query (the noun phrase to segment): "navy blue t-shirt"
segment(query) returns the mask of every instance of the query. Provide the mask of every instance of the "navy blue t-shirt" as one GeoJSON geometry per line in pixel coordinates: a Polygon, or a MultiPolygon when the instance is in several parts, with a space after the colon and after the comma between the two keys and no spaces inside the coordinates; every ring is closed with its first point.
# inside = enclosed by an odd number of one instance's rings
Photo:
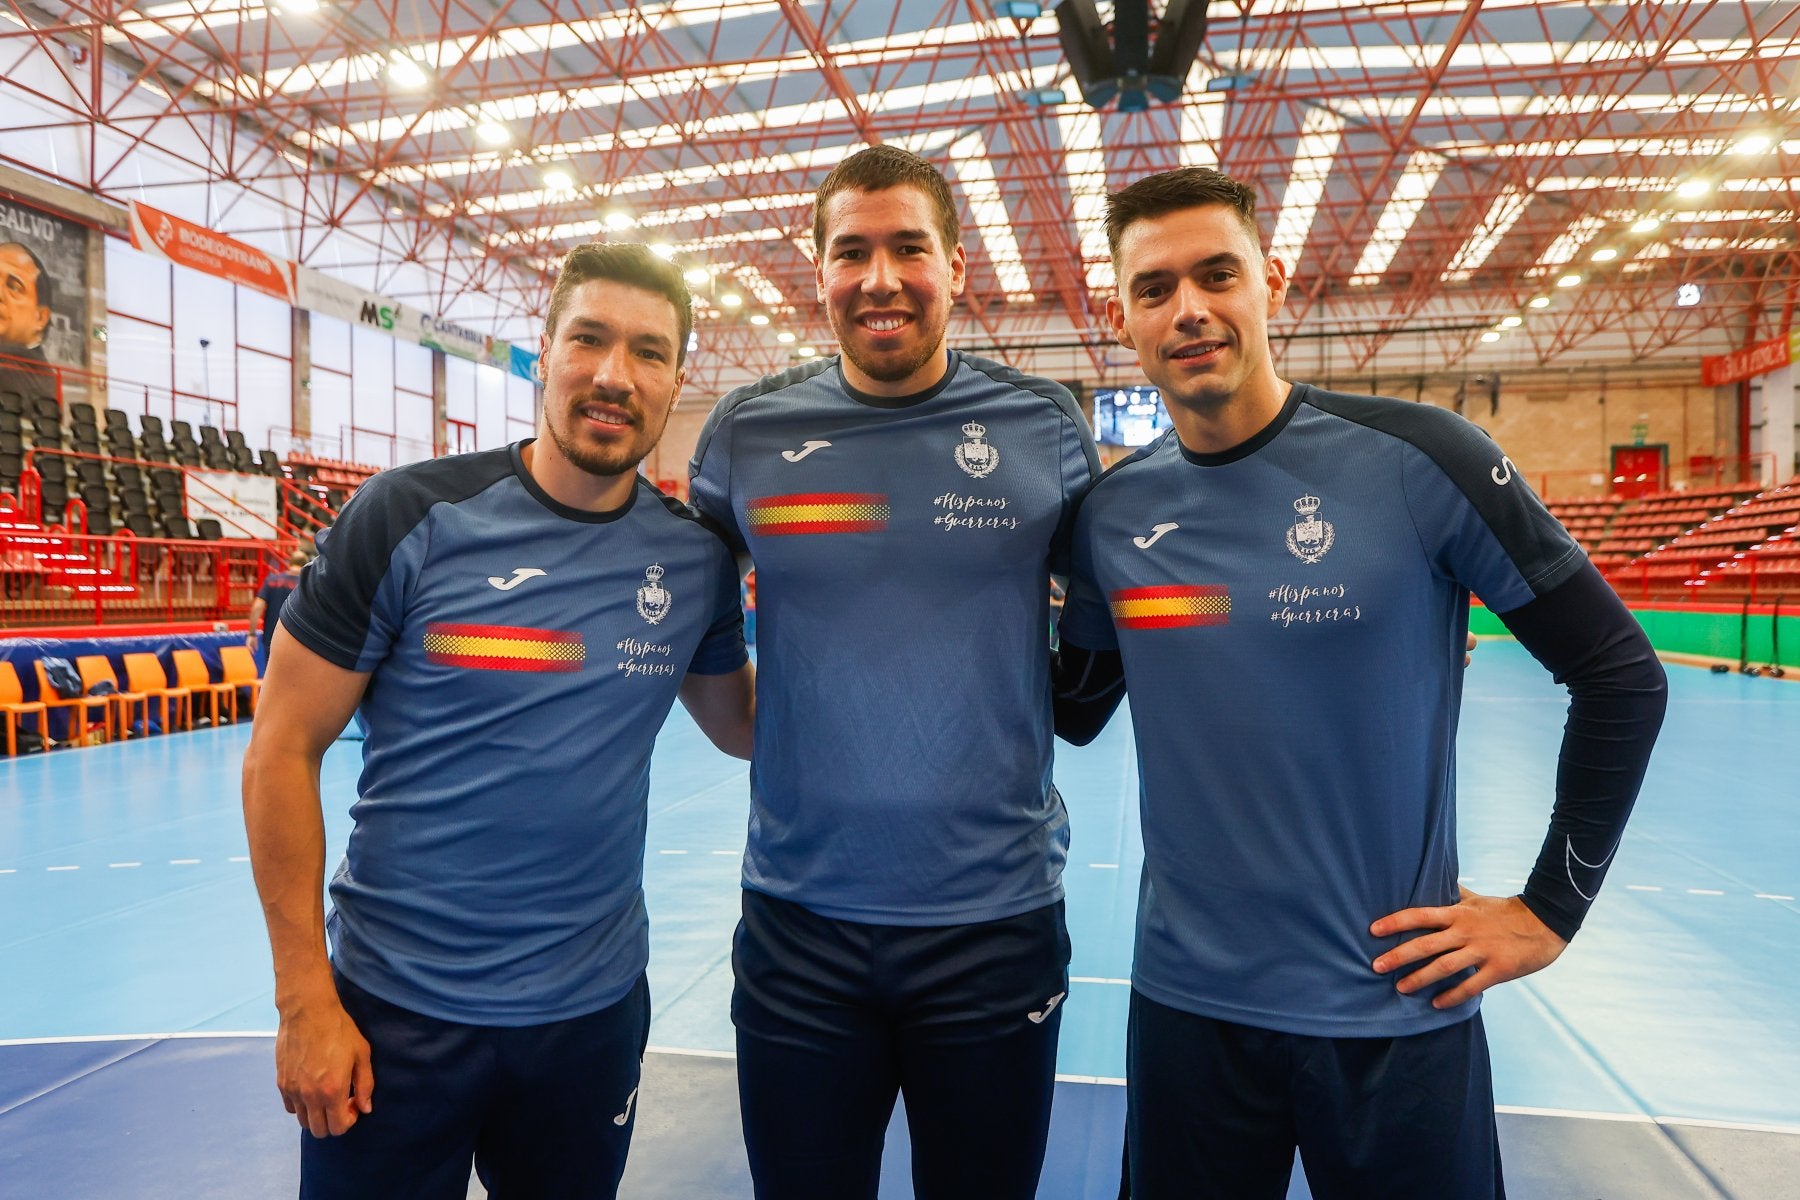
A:
{"type": "Polygon", "coordinates": [[[1372,920],[1403,908],[1457,900],[1454,750],[1470,592],[1503,614],[1551,591],[1583,567],[1584,556],[1485,432],[1444,409],[1386,399],[1340,395],[1296,384],[1279,418],[1250,442],[1219,455],[1189,453],[1173,432],[1108,472],[1083,501],[1074,536],[1075,570],[1060,629],[1071,645],[1122,653],[1138,747],[1144,848],[1134,985],[1155,1002],[1222,1020],[1313,1036],[1397,1036],[1442,1027],[1473,1015],[1475,1003],[1440,1012],[1428,1004],[1437,988],[1405,997],[1369,964],[1397,941],[1369,935],[1372,920]]]}
{"type": "Polygon", "coordinates": [[[265,603],[261,633],[265,647],[272,635],[282,609],[298,584],[298,573],[280,572],[266,575],[256,597],[265,603]]]}
{"type": "Polygon", "coordinates": [[[1062,571],[1076,498],[1098,472],[1098,460],[1086,423],[1065,388],[980,359],[952,353],[945,379],[920,395],[895,400],[863,395],[847,387],[835,358],[792,370],[725,396],[705,426],[692,467],[691,497],[757,565],[758,702],[745,885],[835,919],[897,925],[953,925],[1005,918],[1058,900],[1067,845],[1066,814],[1052,783],[1048,641],[1050,572],[1062,571]]]}
{"type": "Polygon", "coordinates": [[[596,514],[560,505],[524,468],[519,445],[386,470],[357,490],[281,615],[284,628],[312,651],[346,670],[373,673],[359,711],[367,733],[347,857],[331,882],[334,962],[359,987],[414,1011],[459,1023],[511,1026],[546,1023],[600,1010],[625,995],[647,962],[647,923],[641,886],[650,754],[685,674],[724,674],[746,663],[736,567],[724,542],[696,513],[639,480],[622,509],[596,514]]]}

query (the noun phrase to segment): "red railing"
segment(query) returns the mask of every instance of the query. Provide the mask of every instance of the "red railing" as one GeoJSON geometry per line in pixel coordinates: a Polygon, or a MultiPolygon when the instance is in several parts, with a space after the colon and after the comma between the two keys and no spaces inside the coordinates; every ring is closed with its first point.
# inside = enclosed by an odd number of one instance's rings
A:
{"type": "Polygon", "coordinates": [[[136,538],[127,533],[112,537],[99,537],[52,528],[0,537],[0,595],[0,628],[21,629],[89,624],[144,624],[243,619],[264,577],[297,542],[223,541],[136,538]],[[29,552],[33,544],[52,548],[56,554],[81,557],[81,570],[116,578],[136,589],[131,595],[100,591],[85,595],[50,579],[69,570],[54,562],[36,561],[29,552]]]}
{"type": "MultiPolygon", "coordinates": [[[[1694,457],[1684,466],[1672,463],[1660,494],[1712,487],[1743,487],[1757,489],[1770,486],[1774,480],[1774,455],[1766,453],[1732,458],[1694,457]]],[[[1609,477],[1604,470],[1564,470],[1541,472],[1529,477],[1543,499],[1553,499],[1611,495],[1622,486],[1641,481],[1609,477]]]]}

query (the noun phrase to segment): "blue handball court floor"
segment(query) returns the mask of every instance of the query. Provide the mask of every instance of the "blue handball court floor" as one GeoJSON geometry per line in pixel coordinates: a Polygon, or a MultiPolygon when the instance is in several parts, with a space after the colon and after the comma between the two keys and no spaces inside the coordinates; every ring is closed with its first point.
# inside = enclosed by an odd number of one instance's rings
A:
{"type": "MultiPolygon", "coordinates": [[[[298,1132],[273,1087],[273,1003],[268,953],[246,855],[237,780],[248,728],[219,730],[0,761],[0,1198],[7,1200],[239,1200],[295,1194],[298,1132]]],[[[1489,992],[1484,1009],[1493,1049],[1509,1194],[1516,1200],[1800,1200],[1800,685],[1671,666],[1672,710],[1642,800],[1584,934],[1549,971],[1489,992]]],[[[742,764],[715,754],[678,708],[657,749],[646,870],[653,934],[651,977],[656,1015],[626,1196],[641,1200],[749,1198],[737,1118],[727,1003],[748,781],[742,764]]],[[[1075,948],[1044,1200],[1109,1200],[1116,1195],[1123,1108],[1123,1034],[1140,850],[1130,729],[1121,717],[1092,747],[1059,747],[1057,779],[1072,814],[1067,906],[1075,948]]],[[[1459,749],[1463,881],[1482,893],[1514,893],[1533,859],[1546,822],[1565,697],[1517,646],[1489,641],[1470,672],[1459,749]]],[[[328,836],[341,848],[361,746],[340,741],[323,764],[328,836]]],[[[900,1125],[891,1134],[882,1197],[910,1197],[900,1125]]]]}

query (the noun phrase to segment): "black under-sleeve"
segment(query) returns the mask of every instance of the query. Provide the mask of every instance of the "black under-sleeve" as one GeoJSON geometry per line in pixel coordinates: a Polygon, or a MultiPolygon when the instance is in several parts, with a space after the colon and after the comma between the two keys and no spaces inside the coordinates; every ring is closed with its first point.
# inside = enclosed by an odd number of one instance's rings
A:
{"type": "Polygon", "coordinates": [[[1601,886],[1642,783],[1666,707],[1667,685],[1665,673],[1640,625],[1591,563],[1547,594],[1510,612],[1496,614],[1523,646],[1567,688],[1571,696],[1558,765],[1555,801],[1549,830],[1521,897],[1528,908],[1564,941],[1573,939],[1601,886]]]}
{"type": "Polygon", "coordinates": [[[1121,654],[1116,650],[1096,651],[1072,645],[1065,640],[1053,655],[1052,672],[1054,727],[1056,735],[1077,746],[1086,745],[1102,730],[1125,696],[1126,691],[1121,654]]]}

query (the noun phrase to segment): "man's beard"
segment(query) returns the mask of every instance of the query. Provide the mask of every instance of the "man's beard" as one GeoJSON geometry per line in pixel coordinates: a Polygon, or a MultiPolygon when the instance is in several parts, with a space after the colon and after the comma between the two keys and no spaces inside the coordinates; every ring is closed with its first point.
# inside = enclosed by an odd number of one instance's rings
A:
{"type": "MultiPolygon", "coordinates": [[[[565,435],[557,421],[547,421],[546,426],[550,436],[565,458],[578,468],[597,477],[615,477],[633,471],[654,446],[658,438],[638,440],[620,447],[605,449],[584,445],[565,435]]],[[[581,419],[571,406],[568,413],[569,420],[577,421],[581,419]]],[[[634,413],[634,428],[642,428],[635,424],[640,418],[634,413]]]]}
{"type": "MultiPolygon", "coordinates": [[[[860,371],[869,378],[885,383],[896,383],[907,379],[926,366],[943,350],[945,326],[940,325],[932,336],[920,338],[920,347],[916,352],[899,357],[883,356],[879,359],[864,357],[853,338],[844,336],[846,329],[834,319],[832,323],[843,355],[860,371]]],[[[860,332],[862,328],[851,321],[846,323],[852,332],[860,332]]],[[[922,317],[920,324],[926,323],[922,317]]]]}

